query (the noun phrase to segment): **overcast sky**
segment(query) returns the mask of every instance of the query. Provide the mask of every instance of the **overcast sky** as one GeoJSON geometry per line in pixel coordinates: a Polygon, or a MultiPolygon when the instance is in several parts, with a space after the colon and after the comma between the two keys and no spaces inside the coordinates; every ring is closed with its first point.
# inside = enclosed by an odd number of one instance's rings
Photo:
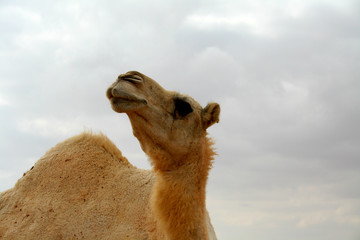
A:
{"type": "Polygon", "coordinates": [[[219,155],[211,172],[208,187],[207,204],[218,239],[235,240],[360,240],[360,5],[360,1],[340,0],[196,0],[48,1],[32,1],[0,0],[0,191],[8,189],[53,145],[86,129],[104,132],[133,164],[142,168],[150,168],[146,158],[133,135],[127,117],[113,112],[105,96],[105,89],[122,73],[135,69],[153,78],[166,88],[191,95],[203,105],[212,100],[221,104],[221,122],[208,130],[216,141],[219,155]]]}

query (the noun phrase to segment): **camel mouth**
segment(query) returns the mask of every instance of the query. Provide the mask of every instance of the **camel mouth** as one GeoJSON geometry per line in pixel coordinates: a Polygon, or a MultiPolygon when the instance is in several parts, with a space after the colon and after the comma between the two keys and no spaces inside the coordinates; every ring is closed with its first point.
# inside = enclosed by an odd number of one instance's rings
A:
{"type": "Polygon", "coordinates": [[[136,110],[142,108],[147,105],[147,101],[144,99],[142,99],[134,97],[118,97],[110,96],[109,98],[111,105],[112,109],[116,112],[120,113],[124,113],[136,110]]]}
{"type": "Polygon", "coordinates": [[[128,82],[131,84],[137,84],[141,81],[140,77],[134,76],[124,76],[120,82],[116,82],[110,87],[106,90],[106,95],[110,102],[113,110],[119,113],[124,113],[136,110],[142,108],[148,104],[147,100],[142,97],[141,94],[137,94],[132,91],[132,87],[129,87],[128,82]]]}
{"type": "Polygon", "coordinates": [[[142,103],[146,105],[147,103],[148,102],[144,99],[133,98],[121,97],[110,97],[109,99],[111,102],[111,104],[115,104],[130,103],[142,103]]]}

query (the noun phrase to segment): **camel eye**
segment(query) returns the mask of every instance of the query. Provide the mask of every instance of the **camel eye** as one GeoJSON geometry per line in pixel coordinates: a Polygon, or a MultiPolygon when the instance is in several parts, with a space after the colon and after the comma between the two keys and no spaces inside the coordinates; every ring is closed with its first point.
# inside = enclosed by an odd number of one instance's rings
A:
{"type": "Polygon", "coordinates": [[[175,107],[174,114],[175,118],[180,118],[184,117],[190,113],[194,111],[193,110],[190,104],[182,99],[176,98],[174,99],[175,107]]]}

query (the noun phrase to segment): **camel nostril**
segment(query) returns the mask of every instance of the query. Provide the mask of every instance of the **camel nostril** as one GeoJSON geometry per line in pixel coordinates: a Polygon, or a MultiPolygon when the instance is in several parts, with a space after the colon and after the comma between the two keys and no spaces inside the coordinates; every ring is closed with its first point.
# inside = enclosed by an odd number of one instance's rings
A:
{"type": "Polygon", "coordinates": [[[113,88],[111,91],[111,97],[119,97],[119,90],[118,92],[117,88],[113,88]]]}
{"type": "Polygon", "coordinates": [[[118,77],[122,80],[137,84],[138,83],[143,83],[143,81],[144,81],[142,77],[138,75],[128,74],[129,73],[122,75],[121,75],[118,77]]]}
{"type": "Polygon", "coordinates": [[[110,99],[114,97],[112,93],[112,88],[108,88],[106,92],[106,95],[108,99],[110,99]]]}

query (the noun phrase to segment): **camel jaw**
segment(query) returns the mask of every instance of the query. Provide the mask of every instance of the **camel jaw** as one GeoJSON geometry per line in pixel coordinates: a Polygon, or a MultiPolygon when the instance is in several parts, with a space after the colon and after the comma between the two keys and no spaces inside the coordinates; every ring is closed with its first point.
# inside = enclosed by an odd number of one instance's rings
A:
{"type": "Polygon", "coordinates": [[[131,100],[122,98],[113,98],[111,99],[110,100],[112,109],[116,112],[120,113],[124,113],[137,110],[146,106],[148,101],[139,99],[135,100],[131,100]]]}
{"type": "Polygon", "coordinates": [[[113,91],[113,88],[109,88],[107,91],[107,96],[110,102],[112,109],[116,112],[121,113],[125,113],[137,110],[146,106],[147,105],[147,101],[146,100],[131,94],[121,91],[113,91]]]}

